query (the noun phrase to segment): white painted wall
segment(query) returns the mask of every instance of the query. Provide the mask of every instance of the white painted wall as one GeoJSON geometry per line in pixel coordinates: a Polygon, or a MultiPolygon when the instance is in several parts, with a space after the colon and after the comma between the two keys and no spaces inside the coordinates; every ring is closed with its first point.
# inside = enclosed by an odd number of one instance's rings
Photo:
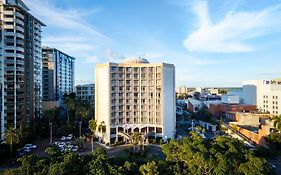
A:
{"type": "Polygon", "coordinates": [[[169,138],[174,138],[175,133],[176,121],[176,108],[175,89],[175,70],[174,66],[164,64],[163,69],[163,116],[163,134],[164,138],[166,136],[169,138]]]}
{"type": "MultiPolygon", "coordinates": [[[[104,135],[104,141],[109,143],[110,139],[110,105],[110,78],[110,73],[109,75],[110,67],[108,66],[100,67],[96,66],[95,79],[96,88],[95,95],[95,99],[96,103],[95,108],[95,118],[97,121],[98,126],[102,121],[104,121],[106,125],[106,132],[104,135]]],[[[102,136],[101,134],[97,132],[98,136],[102,136]]]]}

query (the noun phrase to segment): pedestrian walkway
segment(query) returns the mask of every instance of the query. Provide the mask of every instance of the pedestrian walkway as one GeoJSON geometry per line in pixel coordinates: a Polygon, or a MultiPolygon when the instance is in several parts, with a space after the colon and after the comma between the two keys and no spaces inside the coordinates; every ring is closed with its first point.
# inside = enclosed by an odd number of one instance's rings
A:
{"type": "Polygon", "coordinates": [[[106,148],[106,149],[110,149],[111,147],[107,145],[100,142],[93,142],[95,143],[106,148]]]}

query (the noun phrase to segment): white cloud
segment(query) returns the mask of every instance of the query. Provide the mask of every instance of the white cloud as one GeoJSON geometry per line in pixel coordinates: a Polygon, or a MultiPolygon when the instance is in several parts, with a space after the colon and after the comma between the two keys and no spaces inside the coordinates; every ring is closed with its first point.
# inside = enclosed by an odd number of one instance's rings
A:
{"type": "Polygon", "coordinates": [[[31,13],[33,14],[40,20],[48,26],[43,28],[43,36],[42,43],[47,46],[56,48],[70,55],[76,57],[80,61],[86,63],[95,63],[97,60],[96,55],[99,49],[112,42],[112,39],[100,32],[91,24],[85,19],[89,16],[94,15],[100,11],[100,8],[96,8],[80,10],[76,8],[69,9],[63,9],[55,6],[51,0],[25,0],[26,5],[31,9],[31,13]]]}
{"type": "Polygon", "coordinates": [[[208,6],[206,1],[200,1],[193,7],[193,11],[199,20],[198,29],[192,33],[185,39],[183,43],[186,48],[191,51],[223,52],[227,53],[236,52],[247,52],[255,50],[252,46],[246,43],[248,40],[266,35],[277,32],[280,32],[281,22],[281,4],[271,7],[266,8],[260,11],[244,12],[231,11],[226,14],[224,18],[220,21],[216,23],[212,23],[211,18],[208,11],[208,6]]]}
{"type": "Polygon", "coordinates": [[[106,49],[106,51],[105,49],[103,55],[106,62],[112,61],[115,62],[113,61],[117,62],[121,61],[126,58],[125,57],[122,53],[121,53],[114,51],[110,49],[106,49]]]}

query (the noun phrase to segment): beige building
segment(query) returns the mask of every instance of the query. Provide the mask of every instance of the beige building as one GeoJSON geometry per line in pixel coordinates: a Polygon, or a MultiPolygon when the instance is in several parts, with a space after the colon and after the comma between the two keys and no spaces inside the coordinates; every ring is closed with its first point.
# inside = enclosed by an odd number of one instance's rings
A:
{"type": "Polygon", "coordinates": [[[281,113],[281,80],[275,79],[277,80],[259,80],[247,81],[243,82],[243,102],[246,104],[250,104],[257,105],[257,108],[262,112],[268,113],[276,115],[280,115],[281,113]]]}
{"type": "Polygon", "coordinates": [[[95,116],[99,125],[104,120],[106,127],[106,133],[103,134],[103,138],[105,142],[110,143],[120,140],[129,139],[133,132],[140,132],[145,136],[152,135],[156,137],[169,138],[174,138],[175,132],[176,107],[175,100],[175,68],[173,64],[160,63],[158,64],[151,64],[145,59],[138,58],[140,59],[128,59],[121,63],[117,63],[97,64],[96,69],[95,78],[96,82],[95,101],[96,101],[95,110],[95,116]]]}
{"type": "Polygon", "coordinates": [[[176,88],[176,93],[181,94],[187,94],[188,93],[187,88],[186,86],[180,86],[176,88]]]}

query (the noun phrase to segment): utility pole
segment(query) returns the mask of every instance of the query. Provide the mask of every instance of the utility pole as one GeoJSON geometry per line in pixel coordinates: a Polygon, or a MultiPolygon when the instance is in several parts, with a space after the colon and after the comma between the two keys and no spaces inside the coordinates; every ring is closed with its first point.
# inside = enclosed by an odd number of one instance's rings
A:
{"type": "Polygon", "coordinates": [[[49,123],[50,127],[50,144],[52,144],[52,122],[49,123]]]}

